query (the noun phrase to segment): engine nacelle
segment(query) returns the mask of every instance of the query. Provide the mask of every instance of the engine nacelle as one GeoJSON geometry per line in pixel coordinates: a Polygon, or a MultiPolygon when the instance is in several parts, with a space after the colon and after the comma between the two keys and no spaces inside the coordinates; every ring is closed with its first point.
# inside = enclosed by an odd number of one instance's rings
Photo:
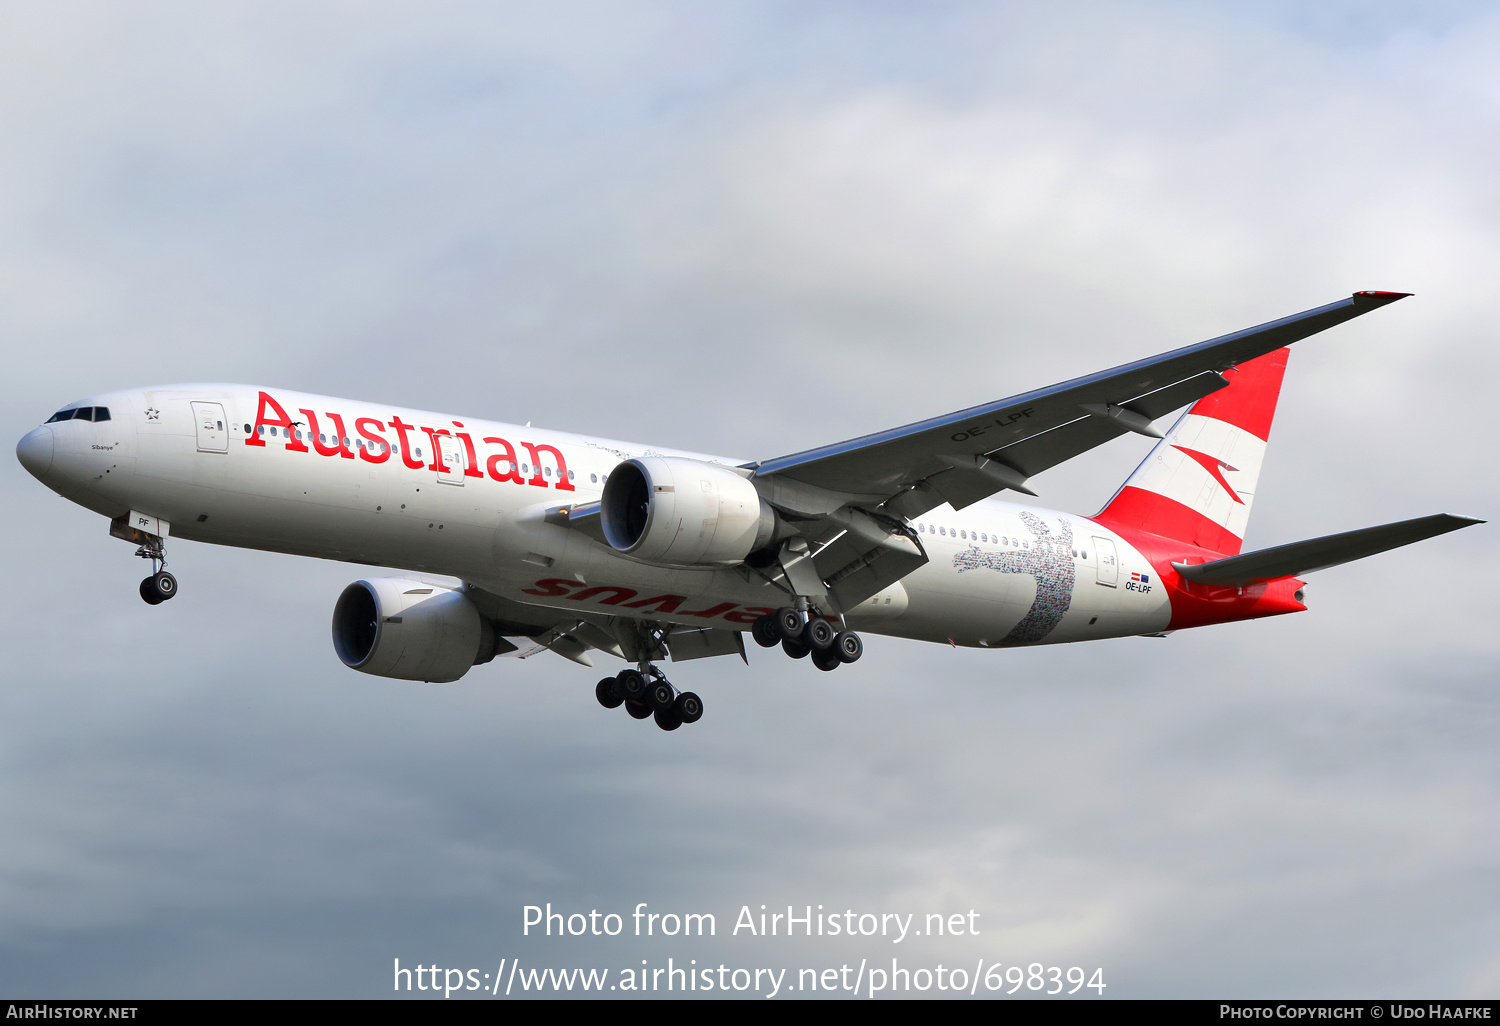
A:
{"type": "Polygon", "coordinates": [[[349,668],[385,677],[443,683],[459,680],[471,666],[493,659],[496,646],[496,633],[474,604],[459,590],[419,579],[396,577],[357,581],[346,588],[335,605],[332,627],[334,647],[341,661],[349,668]]]}
{"type": "Polygon", "coordinates": [[[621,463],[610,474],[602,495],[601,518],[604,534],[612,548],[646,562],[682,566],[736,564],[776,539],[777,518],[749,480],[723,467],[683,457],[645,457],[621,463]]]}

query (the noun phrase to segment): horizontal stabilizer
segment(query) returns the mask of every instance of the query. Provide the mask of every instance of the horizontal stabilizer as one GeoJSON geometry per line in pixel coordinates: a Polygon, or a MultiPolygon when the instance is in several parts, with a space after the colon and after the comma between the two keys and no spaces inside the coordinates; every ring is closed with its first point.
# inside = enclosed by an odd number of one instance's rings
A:
{"type": "Polygon", "coordinates": [[[1212,585],[1241,586],[1291,576],[1297,576],[1356,560],[1485,521],[1446,513],[1429,516],[1287,544],[1197,565],[1173,563],[1173,568],[1188,581],[1212,585]]]}

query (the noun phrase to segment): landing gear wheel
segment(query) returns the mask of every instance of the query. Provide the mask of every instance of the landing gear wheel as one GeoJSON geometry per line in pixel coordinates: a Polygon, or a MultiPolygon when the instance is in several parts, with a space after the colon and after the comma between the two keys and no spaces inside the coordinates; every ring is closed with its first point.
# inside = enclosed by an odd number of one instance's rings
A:
{"type": "Polygon", "coordinates": [[[665,731],[672,731],[681,726],[683,721],[670,706],[667,710],[657,710],[654,714],[655,721],[659,728],[665,731]]]}
{"type": "Polygon", "coordinates": [[[776,631],[780,638],[784,640],[795,640],[800,638],[804,627],[802,616],[797,610],[789,607],[784,607],[777,610],[774,616],[776,631]]]}
{"type": "Polygon", "coordinates": [[[817,617],[808,621],[802,633],[802,641],[809,648],[815,652],[823,651],[831,647],[835,640],[836,632],[834,626],[828,621],[817,617]]]}
{"type": "Polygon", "coordinates": [[[859,659],[863,651],[862,641],[857,633],[850,631],[839,632],[835,639],[833,648],[841,662],[852,663],[859,659]]]}
{"type": "Polygon", "coordinates": [[[596,687],[596,697],[603,708],[610,709],[618,707],[625,700],[619,685],[618,679],[614,677],[608,677],[599,681],[596,687]]]}
{"type": "Polygon", "coordinates": [[[676,697],[675,692],[671,685],[664,680],[658,680],[648,686],[645,693],[645,701],[647,706],[658,715],[658,723],[662,714],[671,710],[676,697]]]}
{"type": "Polygon", "coordinates": [[[781,636],[778,632],[775,616],[765,615],[756,619],[752,626],[752,636],[758,645],[765,648],[775,647],[781,640],[781,636]]]}
{"type": "Polygon", "coordinates": [[[787,639],[782,641],[782,646],[785,653],[790,657],[794,659],[800,659],[806,657],[809,653],[808,647],[799,640],[787,639]]]}
{"type": "Polygon", "coordinates": [[[171,574],[163,570],[156,573],[146,578],[141,582],[140,589],[141,597],[150,604],[155,605],[174,597],[177,593],[178,587],[175,577],[171,574]]]}
{"type": "Polygon", "coordinates": [[[643,703],[634,701],[627,700],[624,704],[625,709],[631,717],[639,720],[644,719],[653,715],[652,710],[643,703]]]}
{"type": "Polygon", "coordinates": [[[673,705],[674,713],[682,723],[691,724],[701,719],[703,709],[701,699],[695,693],[685,692],[678,695],[673,705]]]}
{"type": "Polygon", "coordinates": [[[616,677],[623,698],[628,702],[643,702],[647,682],[643,674],[633,669],[624,669],[616,677]]]}
{"type": "Polygon", "coordinates": [[[819,669],[825,671],[831,671],[843,665],[836,650],[830,649],[814,650],[811,654],[812,663],[819,669]]]}

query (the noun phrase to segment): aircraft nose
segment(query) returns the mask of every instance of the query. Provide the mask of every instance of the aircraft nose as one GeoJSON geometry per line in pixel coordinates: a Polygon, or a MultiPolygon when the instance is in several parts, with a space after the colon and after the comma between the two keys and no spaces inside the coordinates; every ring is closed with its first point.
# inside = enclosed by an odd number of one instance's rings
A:
{"type": "Polygon", "coordinates": [[[54,438],[52,429],[44,425],[34,429],[23,437],[18,444],[16,450],[18,460],[28,472],[40,480],[44,479],[52,465],[54,450],[54,438]]]}

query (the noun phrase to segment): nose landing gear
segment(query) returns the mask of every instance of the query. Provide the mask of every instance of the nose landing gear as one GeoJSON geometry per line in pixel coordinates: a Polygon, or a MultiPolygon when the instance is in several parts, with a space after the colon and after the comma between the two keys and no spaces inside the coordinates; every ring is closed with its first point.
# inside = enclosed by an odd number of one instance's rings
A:
{"type": "Polygon", "coordinates": [[[652,717],[662,730],[671,731],[684,724],[694,723],[701,718],[703,709],[701,699],[693,692],[678,692],[655,665],[646,663],[639,669],[627,668],[615,676],[601,679],[596,686],[596,698],[603,707],[611,709],[624,705],[628,714],[637,720],[652,717]]]}
{"type": "Polygon", "coordinates": [[[178,591],[178,585],[175,577],[165,570],[166,561],[162,537],[155,535],[145,535],[145,540],[136,552],[137,556],[151,560],[153,573],[141,581],[139,591],[141,598],[150,605],[156,605],[174,597],[178,591]]]}

